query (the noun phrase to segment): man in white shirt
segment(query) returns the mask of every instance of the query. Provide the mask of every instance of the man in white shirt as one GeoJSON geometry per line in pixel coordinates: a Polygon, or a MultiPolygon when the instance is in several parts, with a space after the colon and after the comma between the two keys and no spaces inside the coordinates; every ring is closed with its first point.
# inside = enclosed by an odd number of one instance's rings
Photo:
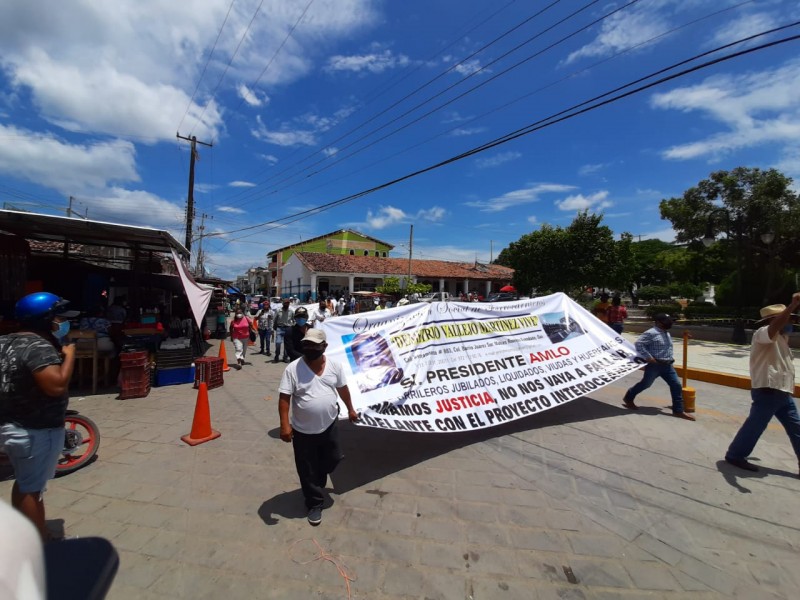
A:
{"type": "Polygon", "coordinates": [[[319,327],[323,323],[325,319],[332,316],[330,311],[325,300],[320,300],[317,308],[312,319],[312,323],[314,327],[319,327]]]}
{"type": "Polygon", "coordinates": [[[286,368],[279,384],[280,438],[286,442],[292,442],[296,467],[308,512],[308,520],[311,525],[317,525],[321,522],[324,490],[328,478],[343,457],[340,449],[337,428],[338,410],[337,395],[341,398],[348,410],[348,417],[351,422],[358,422],[359,416],[353,408],[344,370],[340,364],[327,360],[324,354],[327,345],[325,333],[319,329],[309,329],[302,340],[303,358],[290,363],[286,368]]]}
{"type": "Polygon", "coordinates": [[[798,459],[798,466],[800,470],[800,417],[792,396],[795,385],[795,372],[792,353],[788,343],[788,334],[792,332],[793,324],[798,322],[798,315],[794,313],[800,305],[800,292],[796,292],[788,306],[777,304],[761,308],[761,327],[753,334],[750,359],[751,392],[752,404],[750,413],[729,447],[725,457],[726,462],[747,471],[758,471],[758,467],[747,460],[772,417],[776,417],[785,429],[798,459]]]}

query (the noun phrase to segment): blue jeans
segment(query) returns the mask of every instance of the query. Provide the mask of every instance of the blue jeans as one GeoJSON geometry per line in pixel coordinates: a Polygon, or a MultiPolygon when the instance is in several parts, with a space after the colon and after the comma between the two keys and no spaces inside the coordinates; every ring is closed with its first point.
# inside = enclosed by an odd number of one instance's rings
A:
{"type": "Polygon", "coordinates": [[[262,353],[270,354],[271,329],[259,329],[258,331],[260,339],[260,345],[262,353]]]}
{"type": "Polygon", "coordinates": [[[751,390],[752,403],[749,415],[736,435],[726,454],[726,458],[733,459],[745,459],[751,454],[756,444],[773,416],[777,418],[786,430],[796,455],[800,460],[800,417],[794,401],[790,393],[770,388],[757,388],[751,390]]]}
{"type": "Polygon", "coordinates": [[[682,393],[682,385],[672,364],[660,363],[648,363],[645,367],[643,377],[640,382],[631,387],[626,393],[624,397],[624,402],[632,402],[637,395],[651,386],[657,377],[661,377],[668,385],[670,389],[672,400],[672,411],[675,413],[684,413],[684,407],[682,393]]]}

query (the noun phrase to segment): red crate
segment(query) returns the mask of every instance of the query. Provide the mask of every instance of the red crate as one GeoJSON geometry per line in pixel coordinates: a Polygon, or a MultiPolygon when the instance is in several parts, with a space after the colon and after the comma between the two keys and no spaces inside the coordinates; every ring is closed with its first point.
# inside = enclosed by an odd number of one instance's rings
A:
{"type": "Polygon", "coordinates": [[[143,366],[124,366],[120,369],[119,382],[120,387],[125,388],[137,387],[150,382],[151,378],[149,365],[145,365],[143,366]]]}
{"type": "Polygon", "coordinates": [[[224,385],[223,372],[223,367],[224,359],[217,357],[202,357],[195,360],[195,387],[198,387],[201,382],[205,382],[209,390],[224,385]]]}
{"type": "Polygon", "coordinates": [[[148,360],[148,351],[136,351],[134,352],[125,352],[120,354],[120,363],[122,368],[134,367],[138,367],[146,365],[148,360]]]}
{"type": "Polygon", "coordinates": [[[119,399],[123,400],[128,399],[144,397],[148,396],[151,388],[149,381],[146,383],[138,386],[134,386],[127,388],[122,388],[119,393],[119,399]]]}

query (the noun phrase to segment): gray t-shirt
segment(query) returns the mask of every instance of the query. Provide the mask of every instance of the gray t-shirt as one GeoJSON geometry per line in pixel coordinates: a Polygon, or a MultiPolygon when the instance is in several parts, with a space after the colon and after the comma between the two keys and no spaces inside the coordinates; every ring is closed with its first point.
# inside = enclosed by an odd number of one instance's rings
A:
{"type": "Polygon", "coordinates": [[[326,430],[338,417],[337,390],[347,384],[344,368],[338,363],[326,358],[325,370],[318,376],[306,364],[305,359],[301,358],[289,364],[285,370],[279,386],[279,392],[290,395],[291,415],[291,426],[297,431],[307,434],[317,434],[326,430]]]}

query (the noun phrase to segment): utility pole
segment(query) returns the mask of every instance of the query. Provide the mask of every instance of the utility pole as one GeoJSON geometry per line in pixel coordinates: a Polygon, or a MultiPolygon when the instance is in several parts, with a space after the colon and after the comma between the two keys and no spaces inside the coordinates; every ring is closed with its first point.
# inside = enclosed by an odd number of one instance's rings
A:
{"type": "Polygon", "coordinates": [[[200,144],[211,148],[214,144],[197,141],[196,136],[186,137],[182,136],[178,133],[175,134],[177,138],[191,142],[189,177],[187,202],[186,221],[186,228],[185,247],[189,252],[191,248],[192,227],[194,212],[194,200],[193,195],[195,162],[198,156],[196,146],[200,144]]]}
{"type": "Polygon", "coordinates": [[[74,199],[74,197],[73,196],[69,196],[69,202],[68,207],[66,211],[66,216],[71,218],[72,214],[72,207],[74,199]]]}
{"type": "Polygon", "coordinates": [[[490,240],[490,258],[489,263],[490,265],[493,261],[493,240],[490,240]]]}
{"type": "Polygon", "coordinates": [[[411,282],[412,272],[412,262],[413,240],[413,223],[410,227],[409,249],[408,270],[408,275],[406,283],[406,289],[408,288],[411,282]]]}
{"type": "Polygon", "coordinates": [[[204,234],[204,230],[205,228],[204,223],[205,219],[210,217],[205,213],[200,216],[201,219],[201,223],[198,229],[199,232],[197,264],[196,268],[198,276],[203,277],[204,275],[204,258],[203,254],[202,245],[204,234]]]}

